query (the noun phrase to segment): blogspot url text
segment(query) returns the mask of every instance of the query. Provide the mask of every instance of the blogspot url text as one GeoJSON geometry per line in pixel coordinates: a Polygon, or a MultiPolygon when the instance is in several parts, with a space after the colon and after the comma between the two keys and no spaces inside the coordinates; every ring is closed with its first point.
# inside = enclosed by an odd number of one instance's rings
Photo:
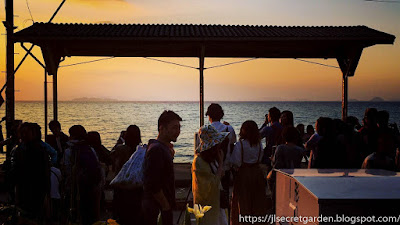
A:
{"type": "Polygon", "coordinates": [[[271,215],[259,216],[243,215],[239,215],[239,223],[252,223],[250,224],[264,223],[272,224],[279,223],[300,223],[304,224],[313,223],[344,223],[353,224],[376,223],[400,223],[400,215],[396,216],[373,216],[375,215],[367,216],[351,216],[345,215],[325,216],[321,215],[317,217],[307,216],[295,216],[297,217],[289,216],[277,216],[273,214],[269,214],[271,215]]]}

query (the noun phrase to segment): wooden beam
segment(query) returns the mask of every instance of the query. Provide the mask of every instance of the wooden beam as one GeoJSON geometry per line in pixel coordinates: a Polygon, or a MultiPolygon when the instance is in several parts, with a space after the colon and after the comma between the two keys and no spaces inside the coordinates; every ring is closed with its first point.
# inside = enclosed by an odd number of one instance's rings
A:
{"type": "Polygon", "coordinates": [[[58,91],[57,74],[60,62],[61,62],[61,55],[63,55],[59,53],[55,47],[41,47],[42,49],[43,57],[45,61],[46,67],[46,71],[47,71],[49,75],[53,75],[53,120],[58,121],[58,91]]]}
{"type": "Polygon", "coordinates": [[[342,72],[342,120],[345,121],[347,117],[348,113],[348,77],[350,77],[354,76],[356,68],[357,68],[362,52],[363,48],[356,48],[345,51],[342,51],[337,58],[338,63],[342,72]]]}
{"type": "Polygon", "coordinates": [[[57,73],[61,59],[63,54],[60,54],[57,49],[51,46],[47,46],[45,47],[41,47],[43,56],[44,59],[47,72],[50,75],[54,75],[57,73]]]}

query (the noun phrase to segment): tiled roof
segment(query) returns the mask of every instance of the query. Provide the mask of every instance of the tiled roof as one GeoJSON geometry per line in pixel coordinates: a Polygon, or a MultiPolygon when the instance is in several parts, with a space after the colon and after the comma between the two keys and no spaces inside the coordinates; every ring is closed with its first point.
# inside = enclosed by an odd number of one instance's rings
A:
{"type": "Polygon", "coordinates": [[[16,33],[15,37],[17,41],[22,41],[32,38],[71,38],[75,39],[98,38],[120,38],[124,39],[129,38],[189,38],[216,39],[225,38],[230,39],[234,38],[267,39],[330,39],[347,40],[351,39],[368,40],[393,41],[395,37],[391,35],[363,26],[322,26],[316,27],[294,26],[249,26],[240,25],[236,26],[228,25],[167,25],[151,24],[147,25],[143,24],[63,24],[41,23],[36,23],[31,26],[16,33]]]}

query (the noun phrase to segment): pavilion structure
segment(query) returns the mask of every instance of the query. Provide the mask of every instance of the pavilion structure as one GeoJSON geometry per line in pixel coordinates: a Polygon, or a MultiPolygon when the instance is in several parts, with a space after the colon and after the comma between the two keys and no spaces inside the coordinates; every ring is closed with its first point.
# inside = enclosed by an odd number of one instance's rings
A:
{"type": "MultiPolygon", "coordinates": [[[[346,119],[347,115],[348,95],[348,78],[354,76],[363,49],[378,44],[394,44],[395,36],[364,26],[321,26],[317,27],[295,26],[288,27],[280,26],[251,26],[243,25],[239,26],[223,25],[170,25],[148,24],[72,24],[34,23],[33,25],[11,35],[13,43],[19,43],[26,51],[30,55],[44,67],[47,81],[47,75],[51,75],[53,79],[53,94],[54,120],[58,120],[57,87],[57,74],[60,63],[65,57],[80,56],[121,57],[199,57],[199,78],[200,125],[204,125],[204,61],[206,57],[211,58],[312,58],[336,59],[341,71],[342,81],[342,119],[346,119]],[[31,53],[33,46],[40,47],[44,59],[44,63],[31,53]],[[29,43],[33,44],[29,49],[24,45],[29,43]]],[[[7,122],[12,122],[14,118],[14,95],[6,91],[6,103],[7,107],[6,114],[7,122]]],[[[7,83],[7,89],[14,90],[13,82],[7,83]]],[[[16,69],[7,78],[13,81],[16,69]]],[[[47,90],[45,96],[45,103],[47,104],[47,90]]],[[[45,111],[47,115],[47,105],[45,111]]]]}

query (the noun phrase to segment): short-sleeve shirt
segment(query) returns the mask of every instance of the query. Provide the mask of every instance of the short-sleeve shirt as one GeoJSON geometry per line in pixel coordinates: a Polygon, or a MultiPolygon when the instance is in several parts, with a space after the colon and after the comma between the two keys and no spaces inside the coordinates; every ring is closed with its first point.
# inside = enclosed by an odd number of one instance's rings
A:
{"type": "Polygon", "coordinates": [[[233,127],[230,125],[226,125],[222,123],[219,121],[215,121],[211,123],[212,126],[220,132],[229,132],[229,136],[228,134],[229,140],[229,144],[228,146],[226,158],[224,164],[224,169],[227,170],[230,168],[231,146],[231,145],[235,144],[235,143],[237,140],[236,134],[233,127]]]}
{"type": "Polygon", "coordinates": [[[243,162],[245,163],[252,164],[257,163],[262,159],[264,150],[262,152],[263,147],[261,142],[257,145],[253,146],[252,147],[248,141],[249,140],[244,140],[237,142],[236,143],[231,156],[231,163],[235,166],[240,167],[242,163],[242,155],[241,151],[242,145],[243,143],[243,162]]]}
{"type": "Polygon", "coordinates": [[[297,146],[291,146],[284,144],[278,146],[273,157],[272,162],[273,167],[277,169],[287,169],[300,168],[301,166],[301,161],[303,157],[303,149],[297,146]]]}
{"type": "Polygon", "coordinates": [[[171,153],[171,149],[163,143],[157,140],[153,139],[149,141],[148,148],[146,152],[144,164],[144,174],[143,178],[144,184],[143,188],[144,190],[144,198],[153,198],[154,194],[162,190],[171,207],[175,207],[175,181],[174,174],[173,157],[171,153]]]}

